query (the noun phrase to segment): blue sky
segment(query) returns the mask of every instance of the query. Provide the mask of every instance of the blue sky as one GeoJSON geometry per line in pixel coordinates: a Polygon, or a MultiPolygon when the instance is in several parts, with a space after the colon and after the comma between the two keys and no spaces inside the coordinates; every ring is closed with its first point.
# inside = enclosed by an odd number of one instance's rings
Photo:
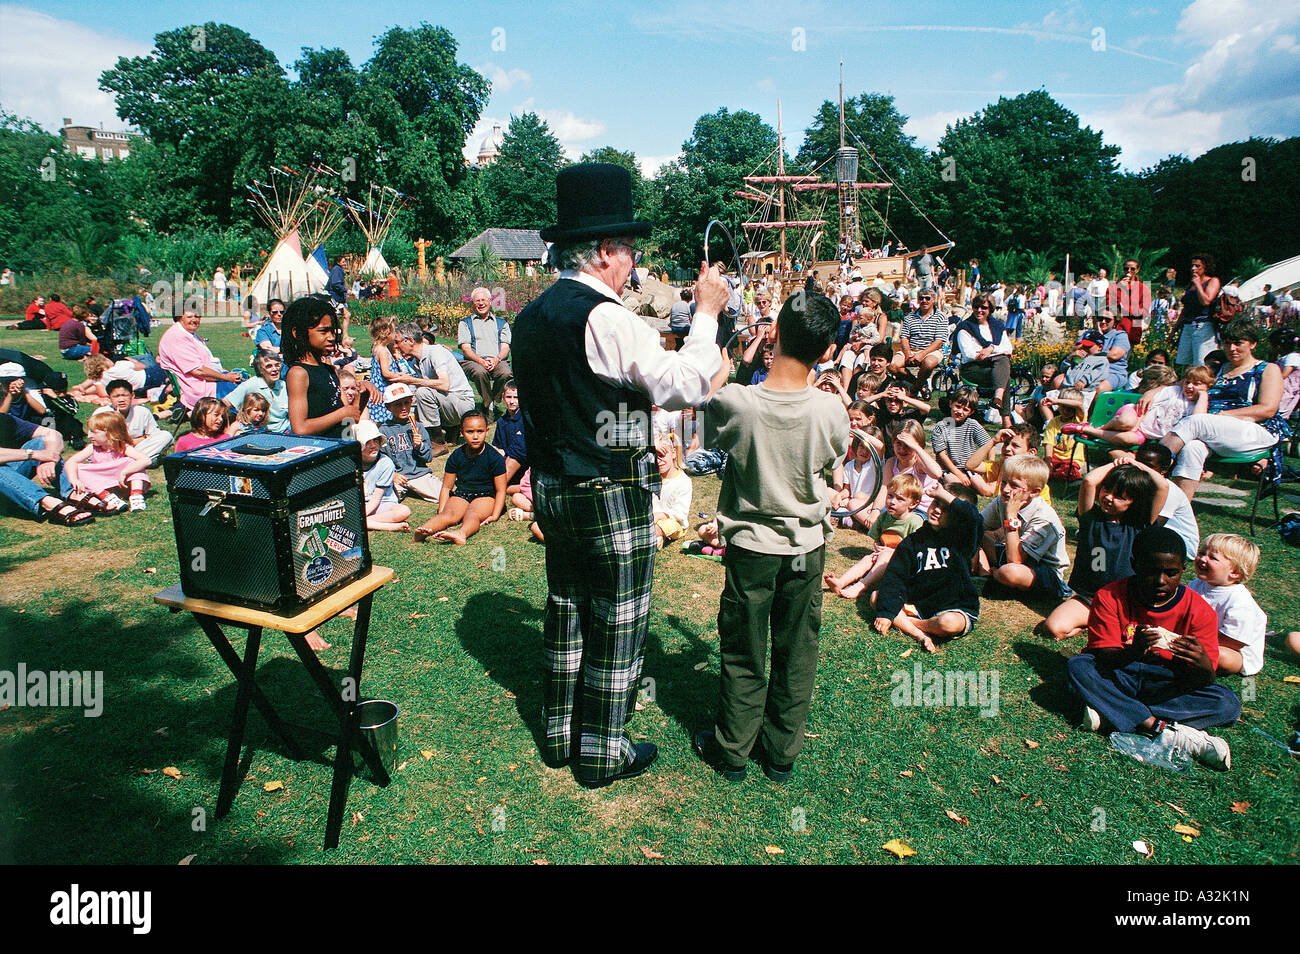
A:
{"type": "Polygon", "coordinates": [[[665,3],[569,2],[495,3],[321,0],[309,4],[224,0],[220,4],[137,0],[91,6],[81,0],[48,0],[31,4],[0,4],[0,105],[55,129],[65,115],[77,123],[119,126],[110,97],[97,90],[97,75],[120,55],[147,54],[155,32],[214,19],[244,28],[290,66],[302,47],[342,47],[358,66],[371,56],[374,38],[390,26],[431,22],[449,29],[460,44],[460,59],[493,79],[493,95],[466,149],[473,154],[490,124],[531,108],[547,120],[571,156],[604,144],[634,151],[651,170],[678,153],[698,116],[722,107],[754,110],[775,126],[781,98],[789,151],[793,154],[817,105],[836,96],[839,58],[844,57],[846,96],[865,91],[892,93],[921,145],[934,146],[947,124],[1003,96],[1043,87],[1123,150],[1121,162],[1134,170],[1178,151],[1193,156],[1221,142],[1257,135],[1300,135],[1300,4],[1263,0],[1228,0],[1026,3],[872,3],[669,0],[665,3]]]}

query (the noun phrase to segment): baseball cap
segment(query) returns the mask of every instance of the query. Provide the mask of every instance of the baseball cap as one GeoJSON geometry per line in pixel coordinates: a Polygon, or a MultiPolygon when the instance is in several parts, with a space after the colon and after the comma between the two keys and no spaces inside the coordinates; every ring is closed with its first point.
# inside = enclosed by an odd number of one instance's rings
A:
{"type": "Polygon", "coordinates": [[[1082,333],[1076,344],[1076,346],[1086,343],[1091,343],[1099,346],[1103,345],[1104,341],[1103,337],[1097,332],[1093,330],[1087,330],[1082,333]]]}
{"type": "Polygon", "coordinates": [[[372,440],[382,437],[377,425],[372,420],[365,420],[358,423],[354,430],[354,435],[356,440],[363,445],[372,440]]]}
{"type": "Polygon", "coordinates": [[[5,378],[9,379],[16,378],[23,378],[26,374],[24,367],[20,364],[16,362],[7,362],[0,365],[0,378],[5,378]]]}
{"type": "Polygon", "coordinates": [[[401,400],[414,398],[414,390],[406,383],[398,382],[388,386],[383,393],[383,403],[387,405],[401,400]]]}

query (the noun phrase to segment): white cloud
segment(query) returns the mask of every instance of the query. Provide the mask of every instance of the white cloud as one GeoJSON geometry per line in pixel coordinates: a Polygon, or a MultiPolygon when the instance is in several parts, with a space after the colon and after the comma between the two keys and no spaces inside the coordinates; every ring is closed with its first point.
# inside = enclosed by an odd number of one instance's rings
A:
{"type": "MultiPolygon", "coordinates": [[[[584,151],[598,144],[589,141],[603,134],[608,127],[600,120],[583,118],[570,111],[555,109],[544,109],[536,107],[534,99],[530,97],[519,104],[512,117],[533,111],[546,123],[569,159],[577,159],[584,151]]],[[[492,131],[494,124],[499,124],[503,131],[508,130],[511,117],[482,116],[463,145],[463,155],[470,162],[476,161],[484,138],[492,131]]]]}
{"type": "Polygon", "coordinates": [[[0,4],[0,89],[6,111],[34,119],[49,131],[57,131],[66,116],[76,125],[100,125],[113,130],[121,130],[126,124],[117,117],[113,95],[98,89],[100,73],[114,66],[118,57],[146,56],[152,47],[109,33],[103,33],[23,7],[0,4]]]}
{"type": "Polygon", "coordinates": [[[908,134],[916,137],[920,146],[931,149],[935,147],[944,134],[948,126],[969,115],[968,112],[953,110],[941,110],[922,116],[910,117],[903,130],[908,134]]]}
{"type": "Polygon", "coordinates": [[[667,163],[672,162],[682,157],[681,151],[674,154],[637,156],[643,177],[647,179],[654,178],[661,166],[667,163]]]}
{"type": "Polygon", "coordinates": [[[519,67],[506,70],[490,61],[475,69],[491,81],[493,94],[503,94],[516,86],[529,86],[532,82],[532,75],[519,67]]]}

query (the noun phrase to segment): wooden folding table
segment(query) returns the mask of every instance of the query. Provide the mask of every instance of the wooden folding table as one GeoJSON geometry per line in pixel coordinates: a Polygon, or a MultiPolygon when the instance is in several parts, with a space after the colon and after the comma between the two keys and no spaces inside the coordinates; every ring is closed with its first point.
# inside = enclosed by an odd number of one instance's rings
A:
{"type": "Polygon", "coordinates": [[[391,567],[373,566],[369,573],[293,616],[282,616],[277,613],[185,596],[178,584],[155,594],[154,601],[173,610],[191,612],[239,683],[216,811],[217,819],[228,813],[239,786],[238,769],[250,703],[255,706],[295,760],[305,757],[291,730],[300,729],[328,738],[337,744],[324,847],[329,850],[337,846],[353,768],[352,751],[361,753],[379,785],[386,786],[390,779],[373,744],[358,734],[356,712],[373,595],[395,575],[391,567]],[[323,697],[340,721],[338,736],[309,727],[295,725],[282,719],[256,683],[257,657],[264,628],[284,632],[323,697]],[[336,686],[307,642],[304,636],[355,603],[357,610],[349,664],[342,688],[336,686]],[[245,655],[241,658],[222,630],[222,623],[248,630],[245,655]]]}

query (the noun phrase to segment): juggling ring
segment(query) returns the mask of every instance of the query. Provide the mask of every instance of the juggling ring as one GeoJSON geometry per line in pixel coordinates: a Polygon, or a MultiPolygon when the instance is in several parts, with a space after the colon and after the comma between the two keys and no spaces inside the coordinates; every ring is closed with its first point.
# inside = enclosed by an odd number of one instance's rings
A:
{"type": "Polygon", "coordinates": [[[706,264],[715,264],[710,258],[710,235],[716,226],[725,236],[731,248],[735,265],[735,270],[742,289],[746,282],[737,245],[730,231],[718,219],[712,219],[708,222],[704,235],[704,252],[706,264]]]}

